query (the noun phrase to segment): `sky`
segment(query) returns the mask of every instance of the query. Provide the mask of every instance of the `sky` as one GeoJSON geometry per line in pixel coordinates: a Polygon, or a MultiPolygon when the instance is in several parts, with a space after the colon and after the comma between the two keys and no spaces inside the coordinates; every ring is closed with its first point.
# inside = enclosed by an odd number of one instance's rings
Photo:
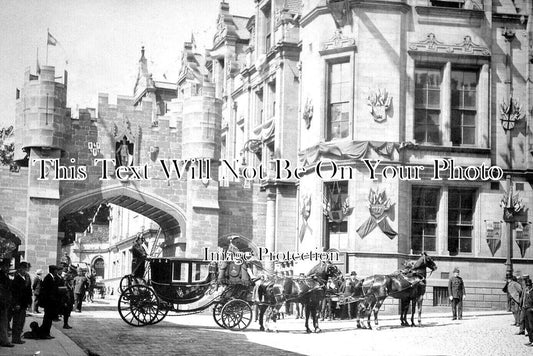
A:
{"type": "MultiPolygon", "coordinates": [[[[46,65],[47,39],[47,28],[59,43],[55,46],[48,46],[48,65],[56,66],[56,76],[62,74],[65,68],[68,72],[67,106],[73,108],[96,107],[98,93],[110,93],[110,103],[118,95],[132,95],[136,76],[141,46],[145,46],[149,69],[158,81],[165,73],[170,82],[177,79],[183,43],[190,40],[192,32],[199,48],[210,48],[215,29],[220,0],[94,0],[90,1],[66,0],[0,0],[0,66],[2,73],[0,77],[0,128],[13,124],[15,117],[15,89],[23,86],[25,68],[30,67],[35,74],[37,51],[40,65],[46,65]]],[[[254,9],[254,0],[226,0],[230,6],[230,12],[235,15],[252,16],[254,9]]]]}

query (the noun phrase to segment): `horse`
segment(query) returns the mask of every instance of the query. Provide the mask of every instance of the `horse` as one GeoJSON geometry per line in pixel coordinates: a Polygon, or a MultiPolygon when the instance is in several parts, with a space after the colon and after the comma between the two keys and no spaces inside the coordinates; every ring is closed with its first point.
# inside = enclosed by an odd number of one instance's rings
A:
{"type": "Polygon", "coordinates": [[[411,326],[415,326],[414,320],[415,306],[418,306],[418,324],[421,325],[421,317],[423,297],[426,290],[426,285],[427,267],[433,272],[437,267],[432,258],[424,252],[414,265],[407,270],[399,271],[389,275],[374,275],[363,280],[356,288],[353,296],[365,300],[365,308],[368,312],[367,326],[371,329],[370,318],[373,310],[375,325],[378,325],[378,313],[385,299],[389,296],[400,300],[401,310],[401,314],[400,318],[402,326],[409,326],[407,319],[407,314],[410,302],[412,305],[411,326]]]}
{"type": "Polygon", "coordinates": [[[307,334],[312,332],[309,326],[309,317],[312,315],[314,331],[318,333],[321,331],[318,325],[318,314],[321,301],[325,298],[325,292],[324,287],[329,277],[337,278],[342,272],[330,262],[321,261],[308,272],[305,278],[294,278],[286,276],[276,276],[261,281],[257,287],[257,294],[256,302],[259,306],[260,311],[259,320],[261,332],[265,330],[263,322],[265,313],[270,307],[269,313],[272,320],[275,324],[279,314],[279,310],[284,302],[294,302],[303,304],[305,311],[305,326],[307,334]]]}

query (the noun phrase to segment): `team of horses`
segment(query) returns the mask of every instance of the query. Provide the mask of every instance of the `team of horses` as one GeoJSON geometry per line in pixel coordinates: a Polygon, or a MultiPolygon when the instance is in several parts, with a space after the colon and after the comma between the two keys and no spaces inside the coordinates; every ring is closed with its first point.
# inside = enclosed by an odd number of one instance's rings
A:
{"type": "MultiPolygon", "coordinates": [[[[378,313],[386,297],[392,297],[400,300],[400,320],[402,326],[409,326],[406,316],[411,305],[411,326],[415,326],[414,318],[415,310],[418,309],[418,324],[421,324],[422,303],[426,288],[427,268],[432,272],[438,268],[432,258],[424,252],[415,263],[404,269],[388,275],[373,275],[359,281],[354,285],[350,301],[357,304],[355,308],[356,312],[357,326],[361,326],[360,317],[367,317],[367,327],[371,328],[370,317],[373,313],[375,325],[378,325],[378,313]]],[[[272,276],[257,281],[255,289],[256,301],[260,311],[259,316],[260,330],[265,330],[265,316],[275,324],[280,313],[280,309],[284,304],[290,302],[303,304],[305,311],[305,328],[308,333],[321,331],[318,324],[320,307],[326,296],[325,285],[329,278],[336,280],[342,276],[342,272],[333,264],[328,261],[321,261],[308,272],[305,278],[295,278],[288,276],[272,276]],[[312,317],[314,330],[309,329],[309,317],[312,317]]]]}

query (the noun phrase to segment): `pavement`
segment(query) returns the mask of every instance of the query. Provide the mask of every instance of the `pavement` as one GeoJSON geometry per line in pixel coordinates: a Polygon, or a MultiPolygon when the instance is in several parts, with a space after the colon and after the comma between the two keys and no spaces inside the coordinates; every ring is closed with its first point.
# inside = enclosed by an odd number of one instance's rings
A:
{"type": "MultiPolygon", "coordinates": [[[[58,328],[62,327],[62,322],[55,322],[50,333],[55,339],[44,340],[24,339],[25,343],[21,345],[18,344],[11,348],[0,347],[0,355],[13,356],[39,355],[40,356],[85,356],[88,354],[82,349],[72,340],[58,329],[58,328]]],[[[39,314],[35,314],[27,317],[24,331],[29,331],[29,325],[32,321],[36,321],[41,325],[43,313],[39,314]]]]}
{"type": "MultiPolygon", "coordinates": [[[[203,313],[185,316],[170,314],[159,324],[145,327],[131,327],[121,320],[116,308],[117,299],[98,300],[91,304],[85,304],[82,314],[73,313],[70,323],[74,328],[67,330],[61,328],[62,322],[55,323],[51,333],[56,338],[51,340],[26,340],[25,345],[17,345],[13,348],[0,348],[0,355],[90,355],[94,356],[123,355],[251,355],[258,356],[289,355],[440,355],[532,355],[533,348],[525,346],[526,337],[514,335],[518,328],[511,326],[512,314],[502,311],[485,311],[465,312],[463,321],[452,321],[448,313],[423,313],[421,327],[400,327],[398,315],[380,315],[380,325],[370,330],[357,329],[353,320],[319,322],[323,332],[318,334],[305,334],[303,320],[288,317],[278,322],[279,333],[260,332],[258,324],[254,322],[245,331],[233,332],[218,327],[213,320],[210,308],[203,313]]],[[[27,317],[26,326],[34,319],[40,323],[43,318],[41,314],[34,317],[27,317]]]]}

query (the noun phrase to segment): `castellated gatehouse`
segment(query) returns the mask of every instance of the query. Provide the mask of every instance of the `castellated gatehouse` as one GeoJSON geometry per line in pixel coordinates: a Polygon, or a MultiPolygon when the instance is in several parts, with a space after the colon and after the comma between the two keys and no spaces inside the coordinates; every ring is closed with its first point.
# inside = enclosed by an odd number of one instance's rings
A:
{"type": "Polygon", "coordinates": [[[30,261],[35,269],[58,263],[64,253],[68,253],[74,262],[84,261],[96,268],[113,268],[113,255],[127,251],[133,242],[127,232],[130,226],[121,226],[125,240],[113,242],[113,235],[117,233],[111,225],[112,219],[123,219],[123,224],[134,223],[131,217],[142,216],[142,233],[151,233],[150,237],[158,236],[159,255],[201,258],[205,248],[216,250],[219,237],[231,233],[242,234],[260,245],[264,243],[266,196],[257,185],[247,185],[239,181],[219,182],[222,114],[222,99],[215,97],[215,88],[203,56],[193,51],[193,43],[184,43],[181,70],[177,84],[154,80],[148,68],[144,47],[141,52],[133,96],[117,96],[116,103],[111,103],[108,94],[98,94],[98,106],[74,111],[66,106],[68,91],[68,72],[58,73],[53,66],[42,66],[37,73],[28,69],[24,74],[24,86],[17,92],[15,132],[15,160],[18,168],[0,167],[2,195],[10,204],[0,204],[0,229],[20,239],[21,258],[30,261]],[[173,164],[185,169],[181,179],[177,179],[173,164]],[[162,168],[162,164],[169,168],[170,178],[162,168]],[[84,236],[94,236],[84,243],[84,236]],[[196,176],[191,176],[191,170],[196,170],[196,176]],[[127,213],[129,220],[119,215],[127,213]]]}

